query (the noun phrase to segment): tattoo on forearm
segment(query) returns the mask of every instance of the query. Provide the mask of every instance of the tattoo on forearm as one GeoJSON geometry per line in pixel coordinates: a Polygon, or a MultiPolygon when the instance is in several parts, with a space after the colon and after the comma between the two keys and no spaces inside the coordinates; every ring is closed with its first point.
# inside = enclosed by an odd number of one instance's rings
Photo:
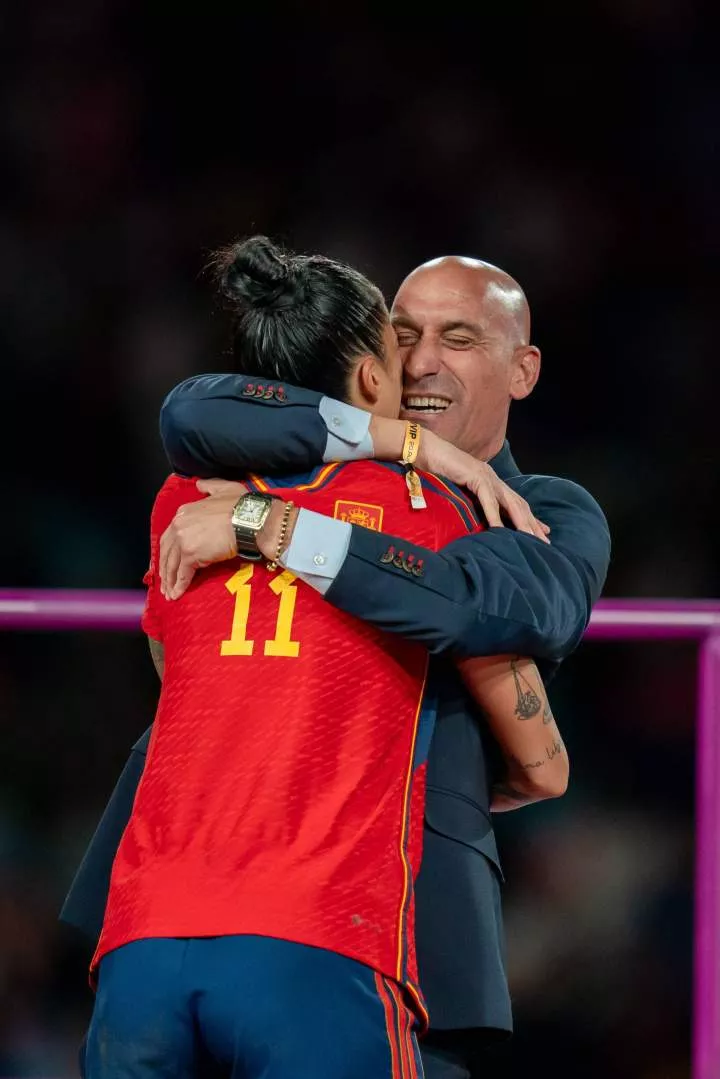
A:
{"type": "Polygon", "coordinates": [[[546,746],[546,755],[548,760],[552,760],[557,755],[561,753],[564,747],[562,741],[556,738],[549,749],[546,746]]]}
{"type": "Polygon", "coordinates": [[[536,769],[545,765],[547,761],[552,761],[564,748],[562,741],[558,739],[554,739],[551,746],[545,748],[545,759],[537,760],[533,762],[523,762],[515,756],[510,757],[514,764],[523,770],[536,769]]]}
{"type": "Polygon", "coordinates": [[[148,638],[149,647],[156,671],[161,681],[163,680],[165,663],[164,660],[164,648],[163,644],[151,638],[148,638]]]}
{"type": "Polygon", "coordinates": [[[529,720],[533,718],[540,712],[542,705],[540,698],[528,680],[518,669],[518,659],[512,659],[510,663],[516,690],[517,698],[515,713],[519,720],[529,720]]]}
{"type": "Polygon", "coordinates": [[[549,699],[546,696],[545,704],[543,712],[542,720],[544,725],[548,725],[553,722],[553,718],[554,719],[550,705],[549,699]]]}
{"type": "Polygon", "coordinates": [[[541,767],[546,763],[544,760],[539,760],[532,762],[523,763],[517,757],[513,756],[512,759],[514,763],[523,770],[534,769],[541,767]]]}

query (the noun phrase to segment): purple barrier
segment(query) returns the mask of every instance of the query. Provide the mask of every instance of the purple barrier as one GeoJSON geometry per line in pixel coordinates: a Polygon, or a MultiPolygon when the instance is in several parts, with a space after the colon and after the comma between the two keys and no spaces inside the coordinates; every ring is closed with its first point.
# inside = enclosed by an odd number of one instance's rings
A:
{"type": "MultiPolygon", "coordinates": [[[[98,590],[0,590],[0,628],[44,630],[72,629],[137,630],[144,602],[144,591],[98,590]]],[[[601,600],[595,608],[587,634],[588,639],[653,639],[702,638],[713,630],[720,631],[720,601],[601,600]]]]}
{"type": "MultiPolygon", "coordinates": [[[[717,1079],[720,1075],[720,601],[606,600],[597,604],[586,637],[595,640],[664,640],[690,638],[700,641],[699,688],[697,722],[695,921],[693,1035],[693,1079],[717,1079]]],[[[0,630],[92,630],[137,631],[144,601],[143,591],[51,590],[0,590],[0,630]]]]}
{"type": "Polygon", "coordinates": [[[667,600],[601,600],[594,610],[586,635],[588,639],[658,640],[665,639],[692,638],[701,639],[713,631],[720,632],[720,601],[708,600],[685,601],[667,600]]]}
{"type": "Polygon", "coordinates": [[[0,590],[0,629],[58,630],[63,629],[86,630],[138,631],[145,595],[144,591],[100,590],[0,590]]]}
{"type": "Polygon", "coordinates": [[[720,740],[720,633],[716,630],[703,641],[700,651],[697,722],[696,727],[696,819],[693,1042],[693,1079],[716,1079],[720,1074],[720,740]]]}

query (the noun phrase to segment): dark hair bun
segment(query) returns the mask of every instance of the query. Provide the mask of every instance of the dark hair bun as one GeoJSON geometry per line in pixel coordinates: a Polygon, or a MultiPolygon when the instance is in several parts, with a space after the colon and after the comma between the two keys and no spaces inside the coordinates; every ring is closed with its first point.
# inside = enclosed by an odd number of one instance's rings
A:
{"type": "Polygon", "coordinates": [[[234,306],[276,310],[295,306],[303,301],[305,294],[301,264],[298,258],[287,254],[266,236],[255,236],[235,244],[220,253],[217,263],[218,282],[221,293],[234,306]]]}

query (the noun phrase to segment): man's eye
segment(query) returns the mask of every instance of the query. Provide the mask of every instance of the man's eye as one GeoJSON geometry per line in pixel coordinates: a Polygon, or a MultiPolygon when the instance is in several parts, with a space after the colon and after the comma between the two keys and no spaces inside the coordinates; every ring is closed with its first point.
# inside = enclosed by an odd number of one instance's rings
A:
{"type": "Polygon", "coordinates": [[[417,339],[417,335],[405,332],[397,332],[397,342],[400,347],[407,347],[413,345],[417,339]]]}
{"type": "Polygon", "coordinates": [[[444,337],[445,344],[454,349],[466,349],[472,347],[473,343],[472,339],[456,337],[444,337]]]}

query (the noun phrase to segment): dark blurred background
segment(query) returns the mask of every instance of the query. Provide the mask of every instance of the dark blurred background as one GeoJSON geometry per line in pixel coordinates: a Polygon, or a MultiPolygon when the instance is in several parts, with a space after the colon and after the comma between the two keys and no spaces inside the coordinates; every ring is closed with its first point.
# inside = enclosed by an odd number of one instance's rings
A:
{"type": "MultiPolygon", "coordinates": [[[[223,368],[221,327],[199,272],[211,247],[252,230],[265,231],[299,249],[345,257],[392,293],[405,273],[422,260],[445,253],[472,254],[500,264],[525,285],[545,366],[539,389],[511,417],[512,446],[523,470],[568,475],[590,488],[608,513],[616,547],[606,595],[698,597],[718,595],[716,287],[720,238],[720,79],[714,25],[686,0],[617,0],[579,5],[572,16],[553,5],[363,6],[284,5],[253,15],[249,6],[132,4],[111,0],[31,0],[0,9],[0,347],[5,478],[0,581],[2,586],[138,587],[147,562],[148,509],[166,468],[157,432],[158,408],[172,385],[190,374],[223,368]]],[[[557,1078],[678,1079],[688,1076],[692,912],[694,647],[586,644],[557,677],[552,698],[573,760],[572,790],[562,802],[508,816],[501,822],[508,938],[518,1034],[484,1074],[521,1077],[541,1064],[557,1078]]],[[[152,719],[158,686],[141,636],[5,634],[0,638],[0,1076],[75,1075],[75,1051],[92,1005],[85,975],[87,949],[54,921],[64,891],[132,742],[152,719]]]]}

